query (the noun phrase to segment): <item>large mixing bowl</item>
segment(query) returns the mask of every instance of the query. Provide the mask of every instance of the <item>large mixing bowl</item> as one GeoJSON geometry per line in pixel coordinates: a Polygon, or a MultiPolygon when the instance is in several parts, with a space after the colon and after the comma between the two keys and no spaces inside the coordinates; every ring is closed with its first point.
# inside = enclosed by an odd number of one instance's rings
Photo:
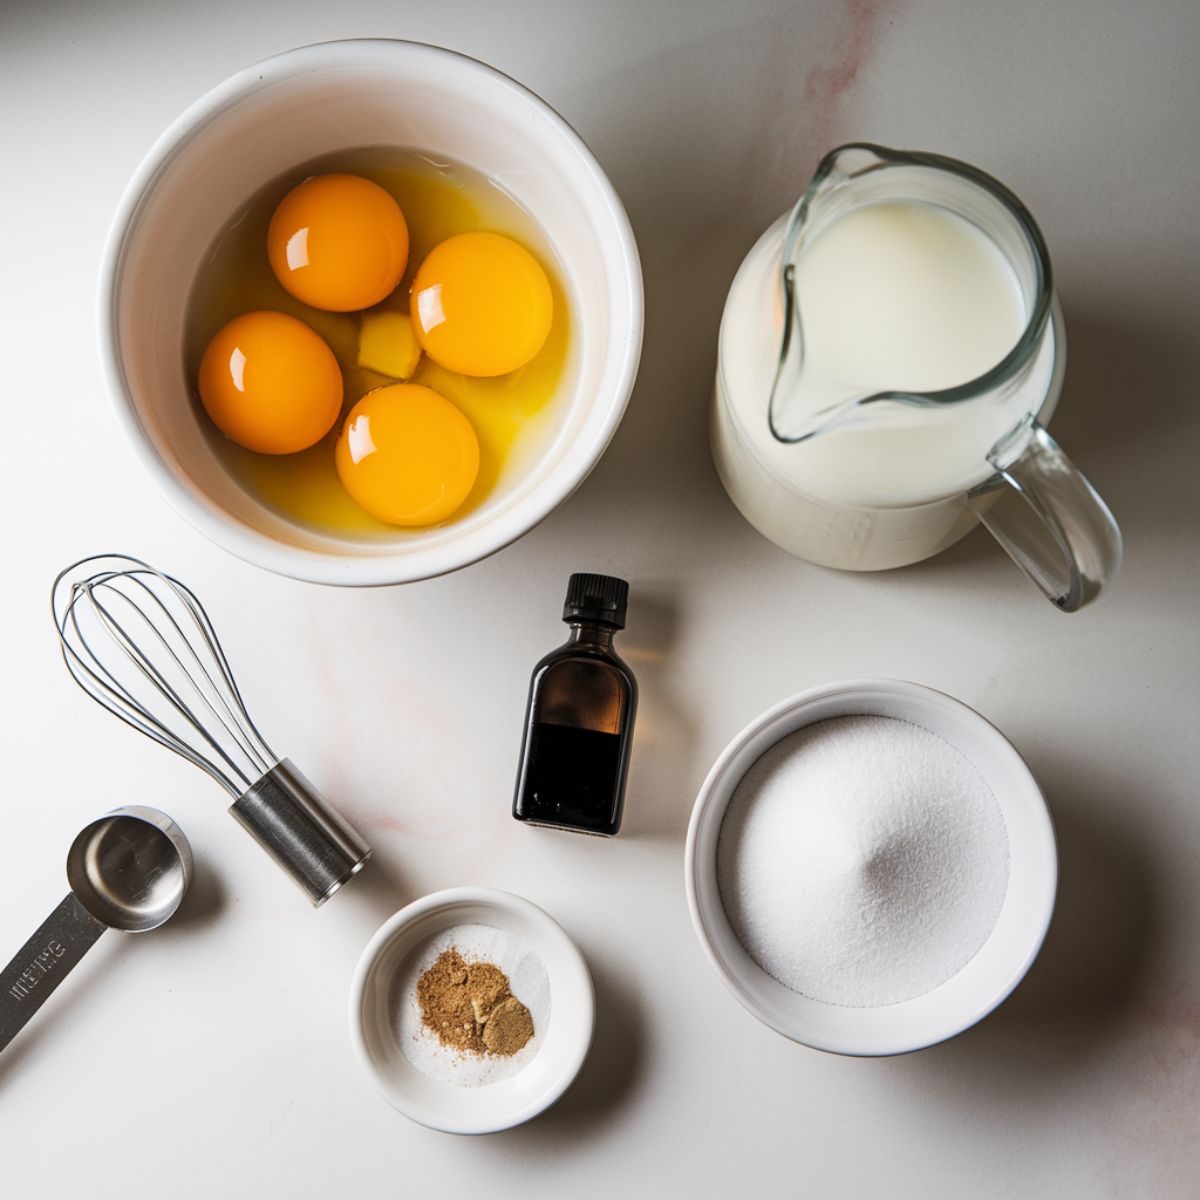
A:
{"type": "Polygon", "coordinates": [[[284,53],[240,72],[197,101],[159,139],[129,183],[112,227],[102,273],[99,311],[102,352],[121,425],[159,489],[192,524],[238,556],[283,574],[319,582],[354,585],[399,583],[438,575],[481,559],[523,535],[570,495],[599,460],[620,422],[632,388],[641,347],[643,304],[640,266],[634,239],[622,205],[596,160],[573,130],[537,96],[491,67],[444,49],[398,40],[354,40],[315,45],[284,53]],[[557,423],[545,449],[521,471],[502,478],[479,507],[441,527],[363,538],[310,527],[265,504],[239,483],[222,462],[193,399],[183,360],[188,299],[201,262],[223,227],[265,184],[317,156],[374,145],[392,145],[455,159],[495,180],[538,222],[559,258],[572,315],[572,348],[556,403],[557,423]]]}

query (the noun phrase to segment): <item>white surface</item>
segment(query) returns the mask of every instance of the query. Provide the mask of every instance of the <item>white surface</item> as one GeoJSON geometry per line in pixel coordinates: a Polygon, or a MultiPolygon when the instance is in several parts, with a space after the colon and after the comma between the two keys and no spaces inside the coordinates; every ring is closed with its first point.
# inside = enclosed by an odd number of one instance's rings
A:
{"type": "Polygon", "coordinates": [[[5,1194],[124,1196],[135,1180],[172,1179],[173,1196],[662,1196],[1191,1197],[1200,1163],[1200,937],[1196,596],[1200,595],[1197,344],[1200,19],[1192,2],[853,5],[650,3],[413,6],[364,0],[278,5],[8,2],[0,11],[0,119],[4,151],[2,332],[10,446],[1,480],[5,542],[1,944],[13,952],[63,895],[65,852],[77,827],[119,801],[156,803],[180,819],[198,855],[196,892],[167,928],[132,939],[108,934],[0,1060],[0,1140],[5,1194]],[[277,50],[322,38],[383,33],[445,42],[513,73],[564,113],[593,148],[628,206],[646,270],[648,330],[637,392],[607,456],[573,499],[518,545],[457,575],[402,589],[338,591],[272,577],[212,547],[164,505],[125,447],[102,391],[93,316],[102,240],[123,185],[154,138],[194,98],[238,68],[277,50]],[[748,247],[792,199],[823,149],[850,136],[941,151],[983,164],[1031,204],[1050,244],[1069,326],[1071,364],[1055,431],[1113,506],[1127,533],[1126,565],[1108,597],[1070,618],[1043,602],[983,532],[929,563],[888,576],[834,574],[790,559],[745,525],[709,465],[705,417],[724,291],[748,247]],[[682,835],[697,788],[728,738],[768,705],[813,683],[866,674],[916,679],[960,697],[997,724],[1028,760],[1049,798],[1063,855],[1059,907],[1042,958],[1003,1008],[959,1039],[906,1058],[857,1062],[791,1045],[745,1013],[707,965],[689,924],[682,881],[682,835]],[[552,1112],[509,1134],[457,1140],[412,1125],[379,1099],[354,1060],[345,1027],[352,966],[381,919],[417,895],[461,882],[506,887],[544,906],[582,947],[598,985],[597,1043],[577,1083],[552,1112]],[[66,678],[49,629],[47,585],[73,555],[124,548],[180,573],[210,606],[263,732],[358,821],[378,849],[369,871],[315,913],[227,815],[209,780],[100,713],[66,678]],[[622,571],[634,586],[625,645],[643,688],[625,830],[611,842],[519,827],[508,816],[529,669],[562,634],[557,617],[567,573],[579,569],[622,571]]]}
{"type": "Polygon", "coordinates": [[[1000,1001],[1024,975],[1043,940],[1055,895],[1056,871],[1054,838],[1043,797],[1025,765],[1002,735],[963,704],[927,688],[896,680],[851,680],[818,687],[784,701],[756,719],[726,746],[702,787],[688,830],[685,865],[690,912],[707,954],[738,1000],[770,1026],[806,1045],[860,1055],[896,1054],[939,1041],[974,1023],[1000,1001]],[[808,723],[859,713],[910,720],[950,742],[975,764],[1001,807],[1008,837],[1009,884],[989,939],[969,963],[939,987],[899,1003],[877,1008],[849,1008],[796,993],[765,972],[740,944],[722,905],[717,882],[717,846],[725,808],[743,775],[771,745],[808,723]]]}
{"type": "MultiPolygon", "coordinates": [[[[596,1017],[593,985],[585,962],[565,931],[545,912],[521,897],[486,888],[451,888],[419,899],[385,922],[370,941],[353,973],[349,1007],[350,1033],[356,1056],[381,1094],[399,1111],[434,1129],[461,1134],[491,1133],[521,1124],[547,1109],[576,1079],[592,1043],[596,1017]],[[546,1005],[530,996],[537,1045],[532,1056],[519,1055],[522,1068],[483,1087],[457,1087],[429,1077],[398,1043],[394,1029],[396,987],[407,975],[407,962],[431,937],[460,925],[492,925],[528,944],[540,959],[550,986],[546,1005]]],[[[510,973],[516,995],[520,976],[510,973]]],[[[508,970],[508,964],[496,959],[496,965],[508,970]]]]}
{"type": "Polygon", "coordinates": [[[117,416],[138,455],[163,492],[196,527],[246,560],[304,580],[355,585],[404,582],[431,577],[484,558],[530,529],[576,488],[609,444],[627,404],[637,366],[644,317],[640,265],[626,214],[594,157],[554,112],[507,77],[468,58],[419,45],[368,38],[307,47],[247,67],[205,94],[159,138],[123,194],[100,274],[102,355],[117,416]],[[556,252],[571,298],[573,341],[551,437],[531,470],[502,477],[476,512],[442,526],[366,538],[315,531],[252,498],[222,464],[200,422],[183,372],[185,315],[194,277],[223,226],[255,193],[285,171],[333,151],[389,140],[447,156],[501,182],[510,195],[535,218],[556,252]]]}

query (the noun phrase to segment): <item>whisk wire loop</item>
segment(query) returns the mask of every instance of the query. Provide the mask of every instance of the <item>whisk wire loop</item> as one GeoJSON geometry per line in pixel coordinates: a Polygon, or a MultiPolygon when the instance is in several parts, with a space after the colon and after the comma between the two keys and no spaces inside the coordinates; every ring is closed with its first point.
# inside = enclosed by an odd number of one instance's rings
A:
{"type": "MultiPolygon", "coordinates": [[[[169,682],[165,674],[156,667],[153,660],[145,656],[109,607],[97,597],[95,585],[83,585],[79,591],[87,595],[100,620],[117,646],[134,666],[142,671],[147,681],[177,714],[189,723],[217,757],[226,764],[235,775],[244,780],[247,787],[251,782],[219,741],[207,729],[201,719],[169,682]]],[[[208,699],[198,679],[188,678],[191,687],[220,726],[240,744],[238,733],[231,728],[219,708],[208,699]]],[[[187,679],[185,665],[151,621],[149,631],[168,660],[176,665],[187,679]]],[[[160,615],[167,623],[178,628],[170,614],[164,608],[160,615]]],[[[118,589],[110,589],[127,603],[134,603],[118,589]]],[[[207,678],[202,666],[198,666],[201,678],[207,678]]],[[[145,614],[137,609],[139,618],[145,619],[145,614]]]]}
{"type": "Polygon", "coordinates": [[[209,762],[178,740],[169,729],[134,705],[118,684],[112,686],[91,670],[70,645],[64,645],[63,655],[68,671],[82,690],[96,702],[140,733],[198,766],[228,790],[233,791],[233,785],[222,772],[212,767],[209,762]]]}
{"type": "Polygon", "coordinates": [[[57,576],[52,593],[52,607],[64,660],[74,679],[89,696],[138,731],[206,771],[236,799],[279,761],[249,716],[225,654],[206,611],[191,589],[140,560],[122,555],[96,555],[73,564],[57,576]],[[70,578],[83,568],[103,563],[112,565],[76,580],[70,578]],[[115,662],[109,648],[120,651],[115,662]]]}

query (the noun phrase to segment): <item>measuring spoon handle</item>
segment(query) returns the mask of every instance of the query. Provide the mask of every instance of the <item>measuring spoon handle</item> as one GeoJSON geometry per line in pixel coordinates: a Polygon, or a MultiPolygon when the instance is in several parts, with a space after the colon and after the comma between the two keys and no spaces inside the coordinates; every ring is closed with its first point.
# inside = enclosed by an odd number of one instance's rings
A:
{"type": "Polygon", "coordinates": [[[63,900],[0,973],[0,1052],[5,1048],[90,948],[107,926],[88,911],[72,891],[63,900]]]}

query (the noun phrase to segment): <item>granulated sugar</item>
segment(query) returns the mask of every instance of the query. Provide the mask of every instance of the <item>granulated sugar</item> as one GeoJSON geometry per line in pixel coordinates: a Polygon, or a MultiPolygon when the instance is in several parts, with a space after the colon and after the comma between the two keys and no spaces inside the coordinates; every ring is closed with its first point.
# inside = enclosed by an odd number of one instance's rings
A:
{"type": "Polygon", "coordinates": [[[781,740],[756,762],[739,784],[725,816],[718,843],[718,879],[723,904],[736,935],[756,962],[785,986],[819,1001],[849,1007],[879,1007],[920,996],[952,977],[975,956],[995,924],[1008,886],[1008,837],[1002,813],[986,781],[970,761],[941,737],[908,722],[884,717],[854,716],[820,721],[781,740]]]}
{"type": "Polygon", "coordinates": [[[466,1087],[485,1086],[518,1073],[535,1057],[549,1024],[551,1003],[549,978],[543,961],[522,938],[490,925],[472,923],[459,925],[435,935],[415,950],[397,975],[393,995],[393,1029],[398,1046],[412,1065],[433,1079],[466,1087]],[[528,1008],[534,1027],[533,1036],[519,1051],[509,1056],[477,1054],[444,1045],[423,1023],[417,995],[417,983],[444,950],[454,946],[467,961],[491,963],[507,976],[512,994],[528,1008]]]}

